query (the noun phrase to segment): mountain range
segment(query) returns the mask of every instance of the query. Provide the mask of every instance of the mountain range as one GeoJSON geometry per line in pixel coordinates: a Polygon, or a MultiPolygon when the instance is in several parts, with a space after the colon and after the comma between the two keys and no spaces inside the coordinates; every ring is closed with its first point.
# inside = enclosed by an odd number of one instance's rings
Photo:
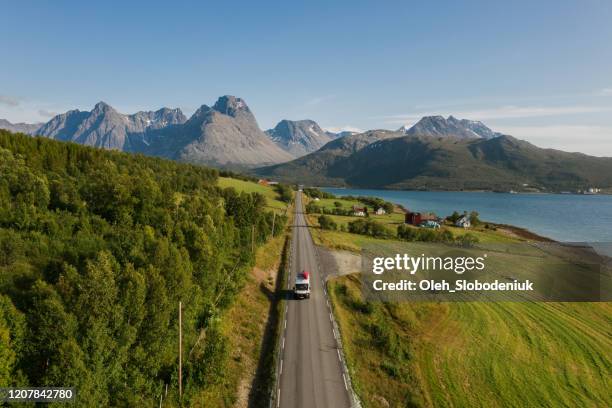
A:
{"type": "Polygon", "coordinates": [[[5,119],[0,119],[0,129],[4,129],[13,132],[23,133],[33,135],[44,123],[36,123],[32,124],[24,123],[12,123],[5,119]]]}
{"type": "Polygon", "coordinates": [[[183,113],[178,109],[163,108],[157,111],[138,112],[131,115],[123,115],[104,102],[98,102],[91,111],[72,110],[54,117],[48,122],[35,131],[36,135],[63,141],[68,141],[91,146],[133,152],[141,152],[147,148],[149,135],[155,131],[173,125],[184,123],[186,119],[183,113]]]}
{"type": "Polygon", "coordinates": [[[579,153],[569,153],[552,149],[543,149],[521,140],[493,131],[480,122],[433,116],[423,118],[410,129],[401,128],[396,131],[377,130],[349,136],[330,142],[317,151],[292,161],[258,169],[257,174],[286,181],[314,185],[399,189],[555,191],[584,189],[593,186],[612,188],[612,158],[590,156],[579,153]]]}
{"type": "Polygon", "coordinates": [[[163,108],[156,111],[146,111],[128,115],[120,113],[104,102],[97,103],[91,111],[72,110],[56,116],[44,124],[14,124],[0,119],[0,128],[103,148],[139,153],[210,166],[247,171],[260,176],[307,184],[403,189],[486,190],[508,190],[553,191],[582,189],[592,186],[612,189],[612,159],[539,148],[527,142],[493,131],[481,122],[452,117],[425,116],[410,128],[403,127],[397,130],[371,130],[361,133],[348,132],[334,133],[325,130],[312,120],[282,120],[272,129],[262,132],[255,117],[243,99],[227,95],[219,98],[212,107],[203,104],[189,119],[178,109],[163,108]]]}
{"type": "Polygon", "coordinates": [[[46,124],[12,124],[7,121],[0,122],[0,128],[63,141],[73,142],[90,146],[158,156],[171,159],[212,166],[241,169],[289,161],[295,157],[279,147],[260,129],[254,116],[243,99],[232,96],[223,96],[211,107],[203,104],[188,120],[180,109],[163,108],[156,111],[144,111],[128,115],[120,113],[105,102],[98,102],[91,111],[72,110],[54,117],[46,124]]]}

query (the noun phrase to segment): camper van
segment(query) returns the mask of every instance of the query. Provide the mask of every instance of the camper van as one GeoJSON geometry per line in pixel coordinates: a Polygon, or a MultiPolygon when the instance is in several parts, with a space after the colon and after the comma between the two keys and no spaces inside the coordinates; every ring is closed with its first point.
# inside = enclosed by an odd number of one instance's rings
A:
{"type": "Polygon", "coordinates": [[[308,298],[310,297],[310,274],[306,271],[301,271],[296,278],[294,289],[294,295],[297,299],[308,298]]]}

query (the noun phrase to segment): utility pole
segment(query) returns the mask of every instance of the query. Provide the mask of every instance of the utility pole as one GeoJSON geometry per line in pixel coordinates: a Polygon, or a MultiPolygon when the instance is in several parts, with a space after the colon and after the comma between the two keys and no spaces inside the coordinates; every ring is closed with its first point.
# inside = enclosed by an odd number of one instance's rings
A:
{"type": "Polygon", "coordinates": [[[255,253],[255,235],[254,237],[255,231],[255,226],[253,223],[252,228],[252,253],[255,253]]]}
{"type": "Polygon", "coordinates": [[[183,302],[179,301],[179,309],[178,313],[179,325],[179,366],[178,371],[179,395],[179,399],[182,399],[182,303],[183,302]]]}

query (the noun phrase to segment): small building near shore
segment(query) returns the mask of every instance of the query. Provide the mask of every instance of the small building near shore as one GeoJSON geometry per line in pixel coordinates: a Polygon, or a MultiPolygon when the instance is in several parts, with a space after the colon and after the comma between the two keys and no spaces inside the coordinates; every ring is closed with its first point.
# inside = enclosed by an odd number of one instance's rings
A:
{"type": "Polygon", "coordinates": [[[467,228],[466,229],[471,227],[471,223],[469,217],[470,216],[464,215],[457,219],[454,224],[456,227],[465,228],[467,228]]]}
{"type": "Polygon", "coordinates": [[[271,186],[280,184],[276,181],[274,181],[267,179],[259,179],[258,182],[258,184],[265,186],[271,186]]]}
{"type": "Polygon", "coordinates": [[[408,211],[405,215],[405,223],[411,225],[418,226],[422,223],[426,221],[432,221],[437,222],[438,219],[436,215],[432,213],[428,213],[412,212],[408,211]]]}
{"type": "Polygon", "coordinates": [[[361,207],[354,205],[352,209],[353,211],[353,215],[356,216],[365,217],[367,214],[367,208],[365,207],[361,207]]]}
{"type": "Polygon", "coordinates": [[[385,208],[379,207],[375,212],[376,215],[385,215],[386,213],[387,212],[383,209],[385,208]]]}

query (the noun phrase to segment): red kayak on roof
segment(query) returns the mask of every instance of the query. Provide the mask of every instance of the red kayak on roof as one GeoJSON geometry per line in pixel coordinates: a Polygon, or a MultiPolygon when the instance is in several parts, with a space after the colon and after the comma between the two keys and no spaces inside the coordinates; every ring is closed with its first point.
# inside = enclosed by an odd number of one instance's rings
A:
{"type": "Polygon", "coordinates": [[[303,278],[305,279],[309,279],[309,272],[307,271],[303,271],[302,274],[303,278]]]}

